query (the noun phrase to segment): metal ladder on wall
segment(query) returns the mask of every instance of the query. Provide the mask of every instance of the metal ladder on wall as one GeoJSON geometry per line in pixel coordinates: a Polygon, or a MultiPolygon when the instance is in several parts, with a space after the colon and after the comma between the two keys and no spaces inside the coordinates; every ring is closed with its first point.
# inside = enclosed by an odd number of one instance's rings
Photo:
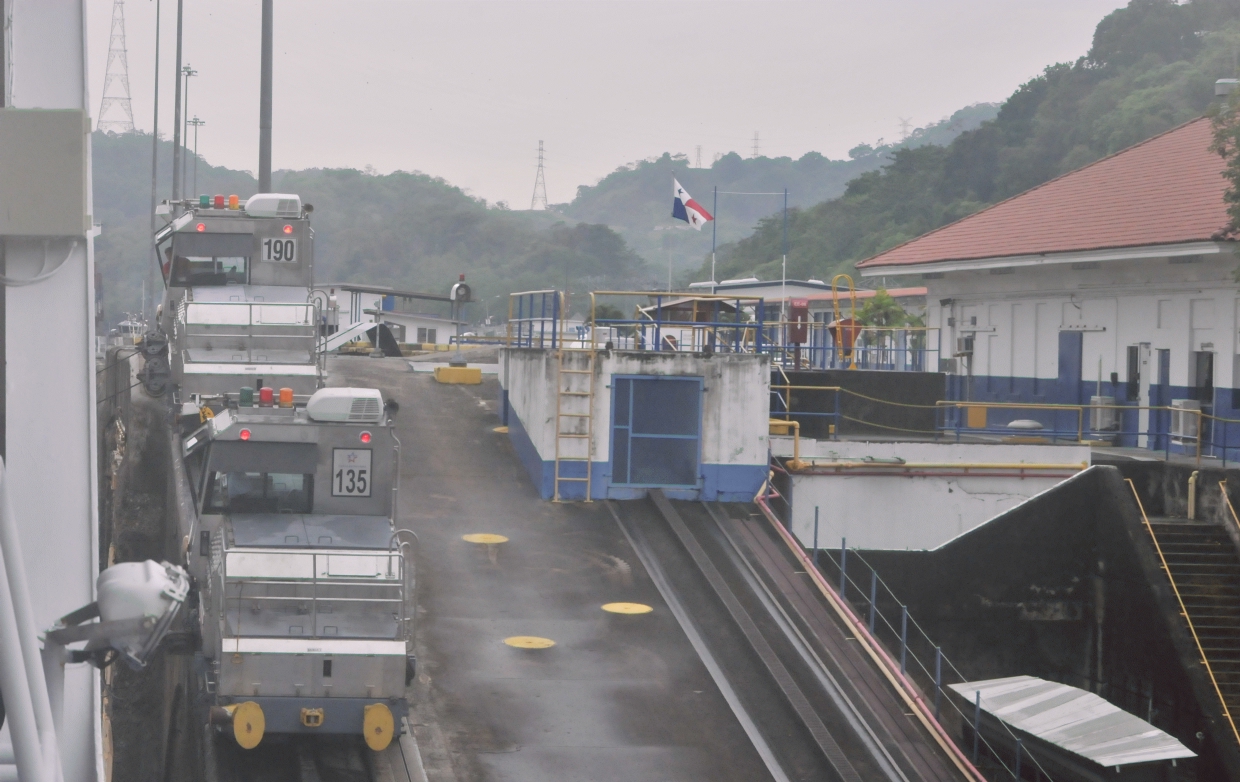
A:
{"type": "Polygon", "coordinates": [[[590,502],[592,471],[591,451],[593,440],[593,406],[594,402],[596,351],[590,348],[568,349],[561,346],[557,353],[558,371],[557,375],[556,432],[553,500],[562,503],[561,483],[584,483],[584,501],[590,502]],[[563,471],[566,465],[585,464],[585,475],[565,475],[563,471]],[[574,356],[585,356],[585,368],[580,368],[574,356]]]}

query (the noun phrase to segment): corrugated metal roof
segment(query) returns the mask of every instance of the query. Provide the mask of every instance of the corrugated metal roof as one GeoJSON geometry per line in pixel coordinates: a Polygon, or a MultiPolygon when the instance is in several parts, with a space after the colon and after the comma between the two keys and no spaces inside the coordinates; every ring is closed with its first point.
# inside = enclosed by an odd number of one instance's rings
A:
{"type": "Polygon", "coordinates": [[[1112,767],[1197,756],[1176,739],[1145,721],[1082,689],[1030,676],[1029,675],[948,685],[972,704],[979,691],[982,709],[1015,729],[1029,734],[1105,767],[1112,767]]]}

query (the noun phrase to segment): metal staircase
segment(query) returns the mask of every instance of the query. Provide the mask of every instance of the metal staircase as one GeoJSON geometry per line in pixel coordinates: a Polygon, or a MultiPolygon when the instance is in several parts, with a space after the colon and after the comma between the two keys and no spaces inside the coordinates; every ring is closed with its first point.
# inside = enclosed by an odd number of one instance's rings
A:
{"type": "Polygon", "coordinates": [[[1222,525],[1174,519],[1150,520],[1150,525],[1203,656],[1203,662],[1211,673],[1226,712],[1233,716],[1240,713],[1240,555],[1222,525]]]}
{"type": "Polygon", "coordinates": [[[593,440],[593,413],[595,389],[596,351],[590,348],[570,349],[562,345],[557,352],[558,375],[557,379],[556,432],[553,499],[557,502],[565,501],[561,491],[561,483],[584,483],[584,501],[590,502],[592,471],[591,453],[593,440]],[[572,469],[572,474],[566,474],[564,469],[584,463],[584,477],[579,469],[572,469]]]}

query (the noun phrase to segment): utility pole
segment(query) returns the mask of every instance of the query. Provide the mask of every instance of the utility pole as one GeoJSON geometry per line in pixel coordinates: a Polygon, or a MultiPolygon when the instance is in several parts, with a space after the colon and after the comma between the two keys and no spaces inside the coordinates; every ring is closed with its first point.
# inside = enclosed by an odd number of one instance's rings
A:
{"type": "Polygon", "coordinates": [[[760,156],[760,149],[759,132],[755,130],[753,138],[752,157],[755,159],[760,156]]]}
{"type": "Polygon", "coordinates": [[[544,142],[540,139],[538,151],[538,160],[535,184],[530,209],[533,210],[538,209],[547,210],[548,204],[545,186],[544,169],[544,142]]]}
{"type": "Polygon", "coordinates": [[[272,116],[273,0],[262,0],[260,80],[260,126],[258,186],[259,192],[266,193],[271,191],[271,178],[272,116]]]}
{"type": "MultiPolygon", "coordinates": [[[[159,107],[159,80],[160,64],[159,55],[160,33],[160,14],[161,0],[155,0],[156,4],[154,82],[154,101],[152,136],[152,159],[150,213],[151,246],[153,265],[148,269],[147,278],[149,285],[144,288],[154,291],[156,270],[160,267],[157,248],[154,239],[154,235],[157,228],[155,210],[157,203],[158,177],[158,150],[159,136],[158,129],[159,107]]],[[[141,311],[145,321],[152,312],[148,309],[146,296],[144,292],[141,304],[141,311]]]]}
{"type": "MultiPolygon", "coordinates": [[[[184,76],[184,111],[183,116],[184,120],[182,137],[186,146],[188,147],[188,138],[189,114],[188,110],[189,98],[189,81],[191,77],[195,76],[199,73],[188,63],[181,69],[184,76]]],[[[188,191],[188,187],[184,187],[188,181],[186,174],[187,161],[184,157],[182,161],[181,179],[183,186],[183,190],[188,191]]],[[[186,192],[187,197],[192,194],[186,192]]]]}
{"type": "Polygon", "coordinates": [[[194,157],[193,180],[193,192],[198,193],[197,182],[197,173],[199,157],[198,154],[198,128],[205,124],[205,121],[200,120],[196,115],[186,123],[194,128],[194,157]]]}
{"type": "Polygon", "coordinates": [[[181,136],[182,60],[183,0],[177,0],[176,57],[176,72],[177,76],[175,93],[173,149],[173,162],[172,199],[178,201],[181,197],[182,184],[180,179],[181,169],[181,148],[182,140],[181,136]]]}
{"type": "Polygon", "coordinates": [[[100,108],[96,127],[100,130],[122,133],[134,131],[134,127],[128,75],[126,42],[123,7],[123,0],[114,0],[109,48],[100,108]]]}

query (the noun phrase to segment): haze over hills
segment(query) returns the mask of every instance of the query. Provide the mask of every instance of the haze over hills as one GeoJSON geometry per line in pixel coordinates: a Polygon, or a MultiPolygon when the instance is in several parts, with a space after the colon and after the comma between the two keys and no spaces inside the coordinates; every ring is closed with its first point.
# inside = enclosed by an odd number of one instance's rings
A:
{"type": "MultiPolygon", "coordinates": [[[[418,172],[383,175],[346,169],[276,172],[275,188],[299,193],[315,207],[317,280],[354,281],[442,292],[464,271],[484,302],[478,315],[503,310],[502,295],[514,290],[554,286],[579,291],[601,287],[664,287],[669,260],[681,269],[677,282],[709,278],[710,233],[692,231],[670,217],[671,180],[674,175],[709,209],[712,185],[726,191],[781,193],[790,188],[788,276],[828,278],[835,270],[851,271],[853,263],[1200,115],[1213,99],[1213,81],[1236,73],[1236,52],[1240,50],[1240,4],[1234,0],[1195,0],[1180,6],[1167,0],[1135,0],[1099,23],[1091,50],[1074,63],[1054,65],[1016,91],[1001,107],[972,106],[896,145],[854,148],[850,161],[833,161],[811,152],[800,159],[724,156],[707,168],[690,168],[686,156],[667,154],[620,168],[594,185],[580,187],[575,200],[544,212],[516,211],[474,197],[444,181],[418,172]]],[[[150,136],[115,136],[94,134],[95,215],[104,228],[95,248],[109,322],[138,307],[149,261],[150,136]]],[[[768,280],[780,277],[781,196],[724,196],[719,207],[720,246],[717,279],[755,274],[768,280]]],[[[199,192],[251,194],[256,186],[251,174],[199,162],[199,192]]],[[[172,145],[162,142],[161,181],[167,183],[172,145]]]]}
{"type": "Polygon", "coordinates": [[[719,243],[733,242],[751,234],[759,220],[783,209],[783,191],[787,187],[789,207],[807,207],[842,195],[848,182],[861,174],[879,169],[899,150],[931,145],[946,145],[962,133],[976,128],[999,113],[997,104],[978,104],[964,108],[935,124],[916,129],[900,142],[856,145],[847,160],[831,160],[815,151],[798,158],[743,157],[734,151],[710,162],[709,167],[695,168],[696,161],[683,153],[667,153],[620,167],[594,185],[581,185],[573,202],[550,207],[572,220],[606,224],[621,234],[635,250],[665,275],[669,256],[678,275],[696,268],[703,252],[710,252],[711,238],[707,229],[699,233],[671,217],[672,178],[676,177],[703,207],[713,210],[712,187],[720,190],[716,229],[719,243]],[[733,192],[778,194],[758,196],[729,194],[733,192]]]}
{"type": "MultiPolygon", "coordinates": [[[[1214,80],[1237,75],[1236,53],[1240,50],[1240,4],[1232,0],[1195,0],[1181,5],[1165,0],[1132,0],[1128,6],[1109,15],[1098,24],[1090,51],[1075,62],[1052,65],[1040,76],[1021,86],[1002,106],[996,119],[961,135],[945,147],[931,146],[896,151],[889,165],[851,180],[842,197],[790,212],[788,231],[788,276],[828,278],[838,271],[851,272],[854,263],[1202,115],[1214,99],[1214,80]]],[[[782,219],[766,218],[751,236],[718,249],[718,278],[753,275],[776,280],[781,272],[782,219]]],[[[708,254],[694,276],[704,280],[709,273],[708,254]]]]}
{"type": "MultiPolygon", "coordinates": [[[[557,287],[578,290],[607,287],[665,288],[667,251],[679,260],[680,273],[696,265],[710,241],[709,234],[677,229],[684,224],[670,218],[672,174],[707,198],[698,180],[719,182],[723,190],[790,189],[790,203],[808,205],[842,191],[849,178],[876,169],[898,149],[945,142],[996,113],[991,105],[965,108],[937,125],[915,131],[901,144],[856,147],[849,161],[832,161],[814,152],[800,159],[724,156],[709,169],[688,169],[685,157],[667,155],[620,168],[594,186],[582,186],[574,202],[545,211],[516,211],[472,196],[438,178],[417,172],[382,175],[345,168],[274,172],[274,188],[299,194],[315,207],[317,281],[362,282],[443,293],[459,273],[466,273],[484,303],[479,314],[506,309],[497,298],[513,290],[557,287]]],[[[96,243],[96,261],[103,274],[104,317],[111,324],[138,310],[149,265],[151,137],[140,133],[118,135],[95,132],[93,139],[95,218],[104,228],[96,243]]],[[[249,195],[258,187],[252,174],[198,161],[197,192],[249,195]]],[[[758,219],[782,205],[782,197],[739,201],[721,220],[721,240],[746,237],[758,219]]],[[[171,142],[160,141],[160,200],[170,196],[171,142]]],[[[193,157],[187,165],[188,190],[193,190],[193,157]]]]}
{"type": "MultiPolygon", "coordinates": [[[[604,226],[572,222],[553,212],[510,211],[494,207],[437,178],[420,173],[397,172],[381,176],[348,168],[274,172],[272,185],[277,191],[295,192],[314,207],[316,280],[327,282],[355,281],[444,294],[460,273],[467,273],[477,296],[484,300],[476,315],[495,310],[498,297],[514,290],[569,286],[574,289],[657,284],[644,263],[616,233],[604,226]]],[[[143,284],[150,267],[150,188],[151,136],[144,134],[111,135],[96,132],[93,137],[95,218],[104,228],[95,245],[97,267],[101,272],[106,322],[115,323],[127,312],[139,311],[143,284]]],[[[252,174],[198,162],[198,192],[248,195],[258,186],[252,174]]],[[[161,200],[168,197],[172,144],[160,141],[161,200]]]]}

